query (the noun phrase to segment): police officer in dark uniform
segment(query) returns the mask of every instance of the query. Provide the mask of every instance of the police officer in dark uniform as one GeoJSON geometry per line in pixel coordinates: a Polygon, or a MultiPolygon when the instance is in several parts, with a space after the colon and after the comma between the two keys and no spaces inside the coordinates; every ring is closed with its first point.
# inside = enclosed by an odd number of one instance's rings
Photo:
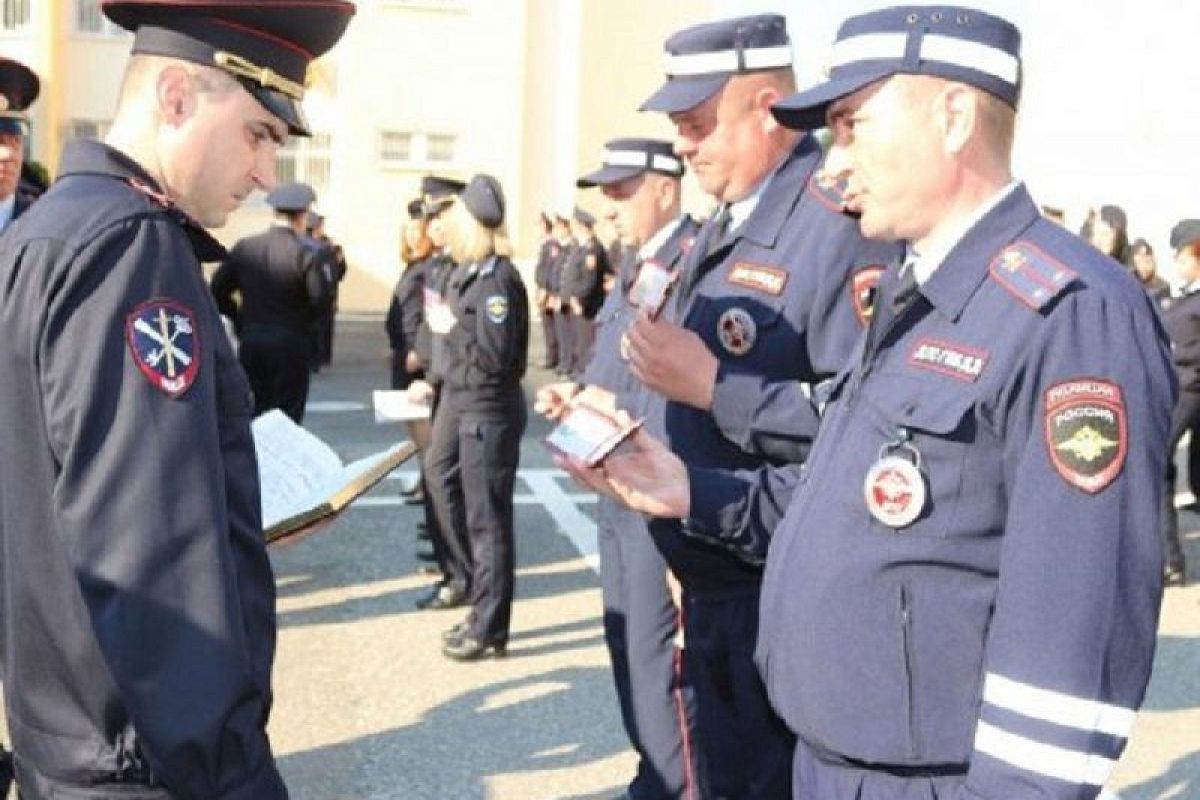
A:
{"type": "Polygon", "coordinates": [[[554,318],[555,335],[558,351],[557,374],[564,377],[572,376],[575,372],[574,355],[576,351],[574,343],[574,332],[576,328],[572,306],[564,294],[564,277],[569,290],[575,270],[573,264],[579,252],[580,244],[574,237],[570,217],[557,214],[554,225],[555,236],[558,247],[558,257],[548,270],[548,295],[554,318]]]}
{"type": "Polygon", "coordinates": [[[424,609],[450,609],[467,603],[472,571],[471,550],[468,540],[465,502],[461,477],[458,427],[461,414],[459,396],[447,397],[442,390],[446,374],[447,355],[444,332],[434,331],[433,319],[445,319],[445,305],[460,271],[447,249],[447,216],[457,197],[466,186],[462,181],[436,176],[427,176],[422,182],[428,234],[436,250],[428,263],[426,272],[424,318],[418,337],[418,353],[427,365],[425,378],[413,382],[408,391],[415,399],[426,399],[432,407],[431,441],[423,459],[427,519],[435,556],[443,578],[415,605],[424,609]]]}
{"type": "MultiPolygon", "coordinates": [[[[780,128],[770,117],[769,103],[794,90],[790,45],[782,15],[767,14],[700,25],[677,32],[666,41],[668,80],[642,107],[670,115],[678,133],[674,151],[690,162],[703,189],[721,204],[701,230],[683,268],[665,320],[638,319],[628,335],[631,371],[655,393],[644,407],[629,409],[686,461],[700,465],[749,468],[801,458],[815,433],[817,415],[801,384],[817,382],[839,369],[863,329],[864,311],[856,302],[856,289],[869,285],[896,249],[865,244],[837,196],[815,180],[822,155],[815,140],[780,128]]],[[[752,661],[762,564],[691,538],[678,519],[654,519],[649,526],[656,543],[683,586],[687,671],[695,688],[704,779],[714,797],[775,798],[789,794],[792,738],[768,705],[752,661]]]]}
{"type": "Polygon", "coordinates": [[[57,182],[0,241],[0,370],[0,496],[21,501],[0,506],[2,626],[7,714],[21,796],[26,799],[139,797],[148,800],[287,799],[267,736],[275,637],[274,582],[263,538],[248,383],[227,341],[199,266],[225,253],[203,227],[219,227],[250,190],[273,184],[276,149],[289,133],[307,133],[299,105],[307,63],[336,43],[354,10],[350,3],[262,2],[244,5],[115,0],[102,5],[111,20],[137,33],[108,144],[83,140],[66,145],[57,182]]]}
{"type": "Polygon", "coordinates": [[[967,7],[893,7],[851,18],[839,29],[828,82],[775,105],[780,122],[803,129],[830,123],[835,140],[825,169],[840,180],[867,236],[908,241],[908,256],[882,280],[871,327],[848,366],[824,391],[828,410],[792,503],[771,544],[764,581],[758,662],[774,705],[799,737],[795,775],[798,798],[997,797],[1096,798],[1123,748],[1150,674],[1162,579],[1158,513],[1175,385],[1166,338],[1151,300],[1124,269],[1042,216],[1008,166],[1021,82],[1020,33],[1009,22],[967,7]]]}
{"type": "MultiPolygon", "coordinates": [[[[626,797],[644,800],[691,797],[697,787],[691,740],[694,709],[682,670],[681,652],[677,648],[679,613],[668,584],[666,563],[647,533],[645,517],[603,495],[599,498],[597,539],[604,608],[604,629],[624,726],[640,761],[626,797]]],[[[597,318],[596,343],[579,383],[552,384],[538,391],[538,410],[557,418],[583,385],[593,394],[600,388],[618,408],[644,407],[647,388],[631,375],[627,361],[628,346],[623,340],[638,310],[630,294],[643,271],[673,275],[693,242],[698,225],[688,216],[680,214],[683,163],[674,155],[670,142],[640,138],[621,138],[606,142],[603,167],[577,180],[578,188],[600,187],[615,208],[615,224],[631,258],[625,260],[597,318]]]]}
{"type": "Polygon", "coordinates": [[[535,303],[540,316],[545,346],[545,356],[541,364],[542,368],[553,370],[557,369],[559,358],[559,351],[555,328],[554,314],[556,310],[552,307],[550,290],[551,272],[558,259],[561,247],[554,237],[554,221],[548,212],[543,212],[540,217],[543,235],[535,268],[535,303]]]}
{"type": "MultiPolygon", "coordinates": [[[[424,320],[424,291],[431,262],[430,253],[411,253],[412,260],[405,260],[403,270],[394,289],[385,320],[385,329],[392,352],[391,371],[391,389],[405,389],[414,380],[424,376],[424,368],[416,351],[418,335],[424,320]]],[[[415,236],[418,244],[423,240],[431,248],[425,229],[423,202],[415,198],[407,206],[408,219],[401,237],[415,236]]],[[[412,246],[405,243],[402,247],[402,254],[412,246]]]]}
{"type": "MultiPolygon", "coordinates": [[[[8,229],[10,225],[30,207],[36,196],[22,179],[24,161],[25,141],[28,134],[28,121],[25,111],[36,99],[40,90],[40,82],[35,73],[23,64],[12,59],[0,58],[0,233],[8,229]]],[[[11,755],[0,746],[0,797],[7,797],[13,774],[11,755]]]]}
{"type": "Polygon", "coordinates": [[[318,309],[312,333],[313,347],[312,371],[317,372],[319,368],[331,365],[339,285],[349,271],[343,248],[332,240],[325,231],[325,217],[310,209],[305,218],[305,234],[317,250],[316,263],[324,286],[322,307],[318,309]]]}
{"type": "Polygon", "coordinates": [[[571,344],[569,358],[565,371],[568,376],[578,377],[586,366],[594,336],[594,318],[604,298],[603,277],[608,270],[607,253],[595,233],[595,216],[577,207],[572,215],[572,228],[576,244],[569,258],[563,262],[559,281],[560,295],[569,314],[567,318],[571,329],[569,339],[571,344]]]}
{"type": "Polygon", "coordinates": [[[221,312],[233,320],[240,337],[239,357],[254,393],[256,416],[277,407],[299,424],[303,419],[313,361],[312,334],[317,319],[325,310],[329,287],[321,269],[323,261],[318,246],[305,236],[306,215],[316,196],[311,187],[300,182],[278,186],[267,195],[267,202],[276,211],[276,221],[267,231],[238,241],[211,279],[212,293],[221,312]],[[240,302],[233,297],[240,292],[240,302]]]}
{"type": "Polygon", "coordinates": [[[22,180],[26,139],[28,135],[28,118],[25,111],[36,99],[40,91],[40,82],[36,74],[22,63],[11,59],[0,58],[0,233],[25,212],[37,197],[34,189],[22,180]]]}
{"type": "MultiPolygon", "coordinates": [[[[1175,252],[1176,273],[1184,282],[1182,294],[1162,315],[1172,344],[1172,355],[1179,382],[1179,399],[1173,411],[1162,512],[1165,583],[1170,586],[1181,586],[1187,583],[1187,572],[1175,502],[1176,471],[1174,453],[1184,433],[1191,430],[1194,439],[1200,422],[1200,220],[1188,219],[1179,222],[1171,231],[1170,243],[1175,252]]],[[[1195,483],[1194,468],[1189,453],[1189,480],[1195,483]]]]}
{"type": "Polygon", "coordinates": [[[447,236],[450,252],[459,267],[444,308],[445,318],[430,320],[435,331],[443,331],[446,353],[443,375],[443,402],[459,411],[458,456],[473,569],[470,587],[471,610],[466,620],[448,631],[443,644],[443,654],[457,661],[475,660],[487,654],[505,655],[508,640],[515,581],[515,554],[513,501],[521,438],[526,425],[526,408],[521,385],[527,362],[529,316],[527,294],[519,273],[510,260],[511,250],[504,225],[505,203],[501,187],[494,177],[480,174],[473,177],[449,212],[447,236]]]}

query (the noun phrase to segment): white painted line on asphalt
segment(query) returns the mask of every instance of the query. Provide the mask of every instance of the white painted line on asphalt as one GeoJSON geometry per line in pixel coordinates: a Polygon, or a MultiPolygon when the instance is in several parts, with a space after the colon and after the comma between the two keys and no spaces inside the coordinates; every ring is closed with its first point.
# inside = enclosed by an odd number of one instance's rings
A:
{"type": "Polygon", "coordinates": [[[1178,508],[1189,505],[1195,502],[1196,498],[1191,491],[1184,491],[1175,493],[1174,502],[1175,507],[1178,508]]]}
{"type": "Polygon", "coordinates": [[[531,489],[535,498],[544,506],[560,530],[573,544],[587,563],[593,570],[598,571],[599,561],[596,540],[596,524],[579,510],[573,495],[563,490],[556,479],[567,479],[567,475],[559,469],[529,469],[519,471],[518,475],[531,489]]]}

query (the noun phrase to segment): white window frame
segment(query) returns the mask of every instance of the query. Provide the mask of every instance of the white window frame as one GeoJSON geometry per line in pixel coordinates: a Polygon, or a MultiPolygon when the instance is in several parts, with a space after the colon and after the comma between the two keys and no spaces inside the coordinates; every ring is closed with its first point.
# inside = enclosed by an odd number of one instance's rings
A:
{"type": "Polygon", "coordinates": [[[416,170],[431,170],[454,171],[459,161],[459,149],[461,140],[458,134],[442,130],[423,131],[419,130],[385,129],[379,131],[377,139],[377,155],[381,168],[385,170],[411,171],[416,170]],[[385,141],[388,135],[408,135],[410,139],[408,159],[388,157],[385,151],[385,141]],[[435,138],[444,138],[449,140],[450,158],[431,158],[431,141],[435,138]]]}
{"type": "Polygon", "coordinates": [[[314,131],[312,137],[291,137],[288,141],[277,153],[277,168],[280,161],[290,160],[293,166],[291,175],[276,174],[279,182],[298,181],[309,183],[320,197],[329,190],[332,177],[332,165],[333,137],[330,131],[314,131]],[[318,164],[324,165],[318,169],[318,164]]]}
{"type": "Polygon", "coordinates": [[[72,22],[71,29],[76,36],[86,38],[115,39],[130,35],[126,31],[103,15],[101,10],[102,0],[72,0],[72,22]],[[87,3],[92,7],[89,13],[95,16],[99,24],[99,28],[93,29],[83,27],[81,18],[85,12],[83,3],[87,3]]]}
{"type": "Polygon", "coordinates": [[[29,31],[34,20],[34,6],[35,0],[0,0],[0,35],[20,35],[29,31]],[[16,24],[8,24],[8,18],[16,16],[17,11],[24,9],[24,20],[16,24]]]}

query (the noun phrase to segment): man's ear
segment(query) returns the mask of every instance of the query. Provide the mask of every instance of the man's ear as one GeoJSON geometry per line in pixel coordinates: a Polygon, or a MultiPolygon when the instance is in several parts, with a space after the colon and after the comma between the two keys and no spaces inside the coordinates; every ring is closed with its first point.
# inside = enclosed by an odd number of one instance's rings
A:
{"type": "Polygon", "coordinates": [[[172,64],[164,67],[159,73],[156,83],[156,96],[157,110],[161,119],[169,125],[179,126],[195,112],[197,89],[194,79],[182,65],[172,64]]]}
{"type": "Polygon", "coordinates": [[[782,99],[783,95],[778,89],[772,86],[763,86],[754,94],[754,107],[761,118],[764,132],[770,134],[782,127],[771,112],[772,106],[782,99]]]}
{"type": "Polygon", "coordinates": [[[961,153],[974,136],[979,123],[979,98],[976,92],[963,84],[951,83],[937,95],[936,101],[939,121],[941,125],[945,150],[948,155],[957,155],[961,153]]]}

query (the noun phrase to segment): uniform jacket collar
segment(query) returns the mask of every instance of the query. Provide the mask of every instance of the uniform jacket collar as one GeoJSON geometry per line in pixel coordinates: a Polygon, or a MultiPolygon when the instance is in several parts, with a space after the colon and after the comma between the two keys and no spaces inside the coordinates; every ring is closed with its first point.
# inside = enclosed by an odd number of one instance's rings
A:
{"type": "Polygon", "coordinates": [[[943,262],[920,287],[921,294],[951,320],[957,319],[971,297],[987,275],[991,262],[1001,249],[1017,239],[1040,218],[1040,212],[1023,184],[1014,189],[998,204],[975,223],[949,252],[943,262]]]}
{"type": "Polygon", "coordinates": [[[144,196],[154,205],[164,209],[177,221],[187,234],[199,261],[219,261],[227,256],[225,248],[196,221],[179,208],[168,198],[159,185],[139,164],[121,152],[99,141],[77,140],[67,144],[63,151],[59,180],[75,175],[91,175],[109,177],[125,183],[144,196]]]}
{"type": "Polygon", "coordinates": [[[806,133],[772,176],[756,207],[741,227],[734,232],[734,237],[747,239],[762,247],[773,248],[794,207],[821,159],[821,151],[815,139],[806,133]]]}

